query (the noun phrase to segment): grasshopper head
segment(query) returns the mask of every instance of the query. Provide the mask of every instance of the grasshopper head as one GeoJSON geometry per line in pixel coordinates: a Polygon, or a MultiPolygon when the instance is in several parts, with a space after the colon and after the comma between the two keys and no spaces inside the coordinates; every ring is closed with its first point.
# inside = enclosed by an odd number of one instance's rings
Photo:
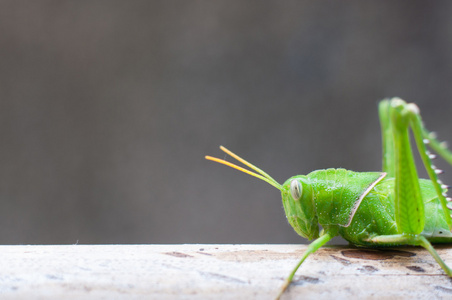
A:
{"type": "Polygon", "coordinates": [[[228,166],[260,179],[268,183],[281,191],[283,204],[288,221],[298,234],[310,240],[319,236],[319,228],[312,197],[312,189],[308,181],[305,176],[295,176],[286,181],[282,186],[268,174],[230,151],[222,146],[219,146],[221,150],[255,171],[254,172],[231,163],[221,159],[215,158],[207,155],[205,158],[228,166]]]}
{"type": "Polygon", "coordinates": [[[299,235],[311,240],[319,236],[319,231],[318,220],[313,200],[312,188],[306,176],[302,175],[298,175],[290,178],[282,185],[281,192],[284,209],[289,223],[299,235]]]}

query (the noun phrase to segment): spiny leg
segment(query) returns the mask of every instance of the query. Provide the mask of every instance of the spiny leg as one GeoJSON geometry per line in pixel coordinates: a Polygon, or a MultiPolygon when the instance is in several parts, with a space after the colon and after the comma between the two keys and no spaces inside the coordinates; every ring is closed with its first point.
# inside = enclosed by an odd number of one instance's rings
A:
{"type": "Polygon", "coordinates": [[[425,223],[424,205],[419,184],[419,180],[411,147],[409,132],[410,122],[413,116],[417,115],[417,106],[407,103],[400,99],[392,99],[389,103],[389,114],[390,124],[393,136],[393,140],[394,154],[393,154],[395,178],[395,219],[397,226],[398,232],[402,234],[419,234],[423,231],[425,223]]]}
{"type": "Polygon", "coordinates": [[[452,155],[450,152],[439,144],[432,134],[428,133],[423,124],[418,107],[413,104],[406,104],[406,107],[409,107],[408,112],[410,123],[419,153],[425,168],[431,180],[442,206],[443,211],[445,215],[445,219],[451,231],[452,231],[452,221],[450,213],[450,210],[447,205],[448,200],[452,200],[446,196],[447,186],[443,185],[441,181],[438,178],[438,174],[442,174],[442,171],[437,169],[431,162],[432,155],[427,151],[425,143],[432,141],[432,146],[440,150],[440,155],[447,159],[451,159],[452,155]]]}
{"type": "MultiPolygon", "coordinates": [[[[437,138],[435,133],[433,132],[429,132],[423,125],[422,128],[422,134],[425,140],[435,152],[436,152],[451,165],[452,165],[452,152],[446,147],[448,147],[447,142],[443,141],[444,142],[440,142],[437,138]]],[[[433,157],[434,159],[435,155],[431,154],[429,155],[433,157]]]]}
{"type": "Polygon", "coordinates": [[[368,240],[377,244],[386,245],[406,245],[421,246],[428,250],[432,256],[442,268],[449,277],[452,277],[452,269],[448,267],[444,261],[440,257],[429,241],[421,235],[407,235],[401,234],[397,235],[391,235],[377,236],[368,240]]]}
{"type": "Polygon", "coordinates": [[[283,294],[290,284],[295,274],[298,269],[308,256],[316,251],[321,247],[324,245],[334,237],[334,235],[327,233],[325,233],[310,244],[304,253],[302,257],[296,266],[292,271],[288,277],[286,279],[282,287],[281,288],[279,293],[276,299],[280,299],[280,298],[283,294]]]}
{"type": "MultiPolygon", "coordinates": [[[[416,171],[409,144],[408,127],[411,127],[421,159],[430,178],[440,201],[449,228],[452,232],[452,221],[447,203],[448,201],[452,201],[452,198],[448,198],[446,194],[448,186],[444,185],[437,177],[442,172],[434,166],[431,161],[435,156],[426,150],[426,142],[445,159],[452,165],[452,153],[445,148],[445,142],[441,143],[437,141],[433,133],[428,132],[425,128],[422,122],[418,107],[414,104],[409,104],[402,100],[397,98],[382,101],[379,105],[379,111],[382,129],[383,145],[383,171],[387,172],[389,176],[395,177],[401,182],[407,182],[396,175],[396,169],[409,172],[416,171]],[[397,156],[406,162],[411,160],[411,163],[406,163],[404,168],[397,156]],[[408,159],[405,158],[408,149],[408,159]],[[401,142],[401,134],[404,141],[401,142]],[[402,149],[398,146],[402,143],[402,149]]],[[[413,175],[411,180],[416,181],[413,175]]],[[[401,233],[409,233],[402,230],[401,233]]],[[[404,177],[409,177],[406,173],[404,177]]],[[[415,234],[417,232],[410,232],[415,234]]]]}
{"type": "Polygon", "coordinates": [[[389,151],[389,155],[384,157],[383,166],[389,168],[389,172],[393,171],[395,178],[395,219],[400,235],[388,236],[379,236],[371,239],[375,244],[400,244],[420,245],[427,249],[448,275],[452,277],[452,271],[442,260],[426,238],[420,235],[425,225],[424,204],[420,192],[419,181],[411,149],[408,130],[411,126],[420,156],[440,200],[448,225],[452,230],[452,222],[445,195],[445,189],[440,183],[437,177],[438,170],[432,165],[430,156],[426,149],[424,134],[428,133],[423,126],[418,107],[414,104],[408,104],[401,99],[395,98],[380,105],[380,119],[386,123],[382,125],[382,129],[386,129],[387,134],[383,133],[383,139],[388,139],[388,143],[382,142],[385,147],[384,151],[389,151]],[[388,131],[392,131],[393,138],[391,141],[388,131]],[[389,162],[393,162],[394,168],[388,166],[389,162]]]}
{"type": "MultiPolygon", "coordinates": [[[[452,199],[448,198],[446,193],[448,187],[442,184],[437,175],[442,173],[442,171],[437,169],[431,162],[431,156],[427,150],[425,144],[429,142],[429,139],[423,137],[423,133],[428,133],[424,127],[420,115],[418,108],[411,113],[411,125],[418,149],[419,149],[419,153],[424,165],[427,172],[432,182],[434,187],[442,206],[443,211],[445,215],[445,219],[448,225],[450,230],[452,231],[452,220],[449,207],[447,205],[448,200],[452,200],[452,199]]],[[[443,157],[448,158],[450,157],[444,156],[450,153],[445,148],[441,147],[441,152],[439,152],[443,157]]],[[[436,144],[437,141],[431,137],[433,142],[435,142],[431,144],[436,144]]],[[[433,136],[430,133],[429,136],[433,136]]]]}

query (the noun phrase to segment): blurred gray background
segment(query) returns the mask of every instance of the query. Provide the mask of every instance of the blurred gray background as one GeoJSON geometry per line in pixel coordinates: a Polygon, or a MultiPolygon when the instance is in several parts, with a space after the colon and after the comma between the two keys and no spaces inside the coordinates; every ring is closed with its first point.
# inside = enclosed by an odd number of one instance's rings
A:
{"type": "MultiPolygon", "coordinates": [[[[381,147],[377,105],[381,98],[399,96],[420,106],[427,127],[438,132],[440,138],[452,141],[452,1],[222,1],[0,1],[0,244],[98,243],[301,243],[307,241],[296,235],[286,221],[278,191],[267,184],[231,169],[204,160],[204,154],[225,157],[217,147],[222,144],[262,168],[281,183],[291,176],[329,167],[342,167],[359,171],[378,171],[381,167],[381,147]]],[[[451,184],[452,177],[446,173],[444,181],[451,184]]]]}

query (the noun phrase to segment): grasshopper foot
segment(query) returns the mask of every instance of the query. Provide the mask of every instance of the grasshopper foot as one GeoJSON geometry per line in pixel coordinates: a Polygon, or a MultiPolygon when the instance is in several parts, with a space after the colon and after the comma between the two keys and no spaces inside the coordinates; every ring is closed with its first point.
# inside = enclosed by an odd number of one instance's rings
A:
{"type": "Polygon", "coordinates": [[[291,282],[292,281],[288,279],[290,278],[287,278],[281,288],[279,293],[275,299],[275,300],[279,300],[284,293],[287,289],[291,282]]]}

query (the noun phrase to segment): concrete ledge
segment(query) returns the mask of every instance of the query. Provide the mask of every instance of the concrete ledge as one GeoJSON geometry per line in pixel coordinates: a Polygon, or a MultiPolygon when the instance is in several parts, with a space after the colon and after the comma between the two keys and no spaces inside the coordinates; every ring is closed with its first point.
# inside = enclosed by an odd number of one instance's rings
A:
{"type": "MultiPolygon", "coordinates": [[[[302,245],[189,245],[65,245],[33,246],[0,246],[0,299],[201,299],[271,299],[276,296],[283,281],[298,261],[306,246],[302,245]]],[[[309,258],[298,272],[294,282],[282,299],[377,299],[438,299],[452,297],[452,282],[425,249],[419,248],[397,248],[381,250],[361,249],[345,247],[324,247],[309,258]]],[[[452,248],[435,246],[440,255],[448,264],[452,266],[452,248]]]]}

